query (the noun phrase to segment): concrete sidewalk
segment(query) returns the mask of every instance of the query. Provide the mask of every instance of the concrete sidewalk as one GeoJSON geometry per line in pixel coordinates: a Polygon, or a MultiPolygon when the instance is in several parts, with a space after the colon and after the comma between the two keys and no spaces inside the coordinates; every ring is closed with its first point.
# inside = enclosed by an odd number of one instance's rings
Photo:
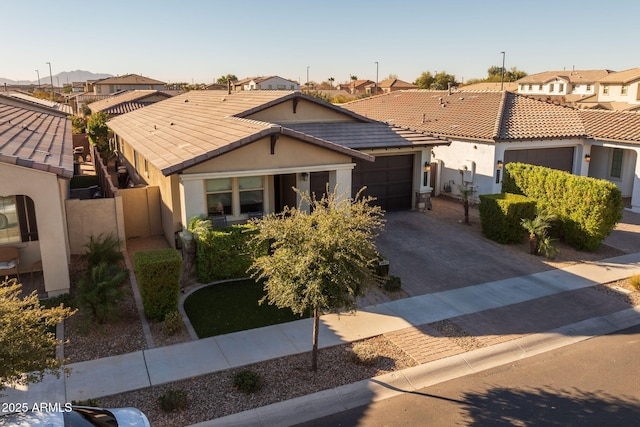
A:
{"type": "MultiPolygon", "coordinates": [[[[209,373],[311,350],[312,319],[306,319],[293,322],[240,332],[106,358],[71,364],[72,374],[66,378],[47,377],[44,382],[6,391],[8,401],[23,402],[67,402],[110,395],[175,381],[209,373]]],[[[579,264],[571,267],[408,298],[368,307],[353,314],[332,314],[321,317],[320,347],[327,347],[407,328],[518,304],[618,280],[640,273],[640,252],[596,262],[579,264]]],[[[586,336],[596,335],[627,326],[630,321],[640,323],[640,314],[632,308],[598,317],[606,320],[604,329],[600,320],[586,323],[580,334],[586,336]],[[619,318],[625,319],[617,323],[606,319],[619,318]]],[[[527,334],[535,335],[540,334],[545,341],[548,330],[533,326],[526,327],[527,334]]],[[[550,336],[564,336],[561,328],[550,336]]],[[[492,346],[475,353],[486,354],[492,346]]],[[[508,348],[519,348],[513,340],[508,348]]],[[[568,334],[566,338],[573,341],[573,334],[568,334]]]]}

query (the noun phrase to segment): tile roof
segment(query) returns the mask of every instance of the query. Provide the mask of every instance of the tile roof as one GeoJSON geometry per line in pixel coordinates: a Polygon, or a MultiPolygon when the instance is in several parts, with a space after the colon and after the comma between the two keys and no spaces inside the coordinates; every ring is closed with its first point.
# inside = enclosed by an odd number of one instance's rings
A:
{"type": "Polygon", "coordinates": [[[9,92],[1,92],[0,97],[4,97],[11,98],[22,101],[31,105],[45,108],[50,110],[53,112],[59,112],[64,114],[69,115],[73,114],[72,108],[69,105],[51,101],[49,100],[39,98],[19,92],[15,91],[9,92]]]}
{"type": "Polygon", "coordinates": [[[496,91],[506,90],[516,92],[518,88],[518,84],[514,82],[504,82],[503,84],[500,82],[482,82],[468,85],[464,85],[459,87],[460,90],[469,91],[485,91],[489,90],[496,91]]]}
{"type": "Polygon", "coordinates": [[[127,74],[127,75],[111,77],[104,79],[99,80],[93,83],[97,85],[126,84],[140,84],[161,85],[165,85],[165,82],[134,74],[127,74]]]}
{"type": "Polygon", "coordinates": [[[351,112],[297,91],[235,91],[229,94],[225,91],[208,91],[192,91],[109,120],[107,125],[117,134],[122,137],[152,164],[166,175],[176,173],[186,168],[223,154],[251,142],[272,134],[285,134],[355,157],[370,159],[368,155],[358,152],[344,146],[290,129],[284,124],[270,123],[249,119],[249,115],[294,98],[301,98],[339,111],[362,122],[370,121],[351,112]]]}
{"type": "Polygon", "coordinates": [[[145,102],[145,99],[152,97],[159,96],[166,98],[173,96],[163,91],[153,90],[130,90],[125,92],[90,103],[88,106],[93,113],[100,111],[102,111],[108,114],[123,114],[148,105],[154,102],[145,102]]]}
{"type": "Polygon", "coordinates": [[[73,146],[70,120],[57,114],[51,114],[6,103],[0,98],[0,162],[8,163],[56,174],[62,177],[69,178],[73,177],[73,146]]]}
{"type": "Polygon", "coordinates": [[[379,82],[378,87],[383,88],[387,88],[408,89],[418,89],[420,86],[394,78],[391,79],[387,79],[379,82]]]}
{"type": "Polygon", "coordinates": [[[570,83],[583,84],[594,83],[613,72],[610,70],[565,70],[561,71],[547,71],[526,76],[516,81],[519,84],[541,84],[560,78],[570,83]]]}
{"type": "Polygon", "coordinates": [[[602,110],[580,110],[579,113],[584,123],[586,130],[588,136],[594,139],[627,142],[640,142],[640,113],[636,112],[626,112],[602,110]]]}
{"type": "Polygon", "coordinates": [[[617,83],[624,84],[640,80],[640,68],[632,68],[624,71],[612,73],[607,76],[600,79],[598,83],[617,83]]]}
{"type": "Polygon", "coordinates": [[[390,124],[436,136],[448,138],[463,138],[489,141],[542,139],[549,138],[582,136],[585,132],[579,116],[574,109],[532,99],[509,92],[495,92],[457,91],[450,94],[446,91],[415,90],[399,91],[342,104],[343,107],[361,115],[390,124]]]}

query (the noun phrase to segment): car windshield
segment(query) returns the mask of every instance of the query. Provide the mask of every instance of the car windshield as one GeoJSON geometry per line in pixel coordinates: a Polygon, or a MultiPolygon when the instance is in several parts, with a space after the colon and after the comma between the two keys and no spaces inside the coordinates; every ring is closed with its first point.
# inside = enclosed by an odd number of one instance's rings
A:
{"type": "Polygon", "coordinates": [[[114,416],[109,411],[90,408],[81,408],[75,407],[73,411],[65,413],[65,426],[72,427],[118,427],[118,424],[114,416]]]}

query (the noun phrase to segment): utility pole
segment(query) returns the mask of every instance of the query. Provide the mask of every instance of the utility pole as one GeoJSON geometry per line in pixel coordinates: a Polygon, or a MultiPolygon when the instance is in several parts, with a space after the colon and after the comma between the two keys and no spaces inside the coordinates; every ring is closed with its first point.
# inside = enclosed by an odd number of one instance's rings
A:
{"type": "Polygon", "coordinates": [[[54,90],[52,74],[51,67],[51,63],[49,62],[47,62],[45,63],[49,65],[50,76],[51,90],[51,100],[54,101],[54,90]]]}
{"type": "Polygon", "coordinates": [[[505,51],[500,52],[502,55],[502,60],[501,79],[501,91],[503,90],[504,86],[505,65],[505,51]]]}
{"type": "Polygon", "coordinates": [[[306,83],[306,88],[308,92],[309,89],[309,72],[310,66],[307,66],[307,70],[306,83]]]}
{"type": "Polygon", "coordinates": [[[35,71],[36,71],[38,79],[38,90],[40,90],[40,81],[39,70],[36,69],[35,71]]]}
{"type": "Polygon", "coordinates": [[[378,93],[378,73],[379,65],[378,61],[375,62],[376,66],[376,78],[375,91],[375,95],[379,94],[378,93]]]}

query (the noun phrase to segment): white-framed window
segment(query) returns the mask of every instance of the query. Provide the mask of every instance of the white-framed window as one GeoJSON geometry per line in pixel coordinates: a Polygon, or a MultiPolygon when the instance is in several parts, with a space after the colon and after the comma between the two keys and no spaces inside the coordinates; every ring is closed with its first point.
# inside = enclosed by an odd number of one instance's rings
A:
{"type": "Polygon", "coordinates": [[[262,212],[264,209],[264,182],[262,176],[247,176],[249,177],[227,178],[218,178],[205,180],[205,188],[207,208],[208,215],[226,215],[239,216],[251,212],[262,212]]]}
{"type": "Polygon", "coordinates": [[[572,92],[577,90],[578,86],[577,84],[572,84],[571,88],[572,92]]]}
{"type": "Polygon", "coordinates": [[[555,83],[554,85],[553,83],[549,85],[549,92],[552,93],[554,92],[555,88],[555,83]]]}
{"type": "Polygon", "coordinates": [[[603,88],[603,92],[601,92],[605,95],[608,95],[609,93],[609,86],[608,84],[604,84],[602,88],[603,88]]]}
{"type": "Polygon", "coordinates": [[[622,167],[623,159],[623,150],[618,148],[614,148],[612,153],[610,171],[610,177],[615,178],[621,178],[622,167]]]}
{"type": "Polygon", "coordinates": [[[561,93],[564,91],[564,85],[565,84],[561,83],[560,82],[558,91],[561,93]]]}
{"type": "Polygon", "coordinates": [[[586,89],[587,91],[591,91],[591,84],[587,84],[586,89]]]}
{"type": "Polygon", "coordinates": [[[528,87],[528,90],[530,91],[534,90],[532,89],[533,87],[534,86],[530,84],[528,87]]]}
{"type": "Polygon", "coordinates": [[[628,86],[626,85],[622,85],[621,88],[621,95],[627,95],[628,91],[628,86]]]}
{"type": "Polygon", "coordinates": [[[0,245],[7,244],[11,244],[38,240],[38,234],[35,216],[35,207],[31,198],[23,195],[0,196],[0,245]]]}

